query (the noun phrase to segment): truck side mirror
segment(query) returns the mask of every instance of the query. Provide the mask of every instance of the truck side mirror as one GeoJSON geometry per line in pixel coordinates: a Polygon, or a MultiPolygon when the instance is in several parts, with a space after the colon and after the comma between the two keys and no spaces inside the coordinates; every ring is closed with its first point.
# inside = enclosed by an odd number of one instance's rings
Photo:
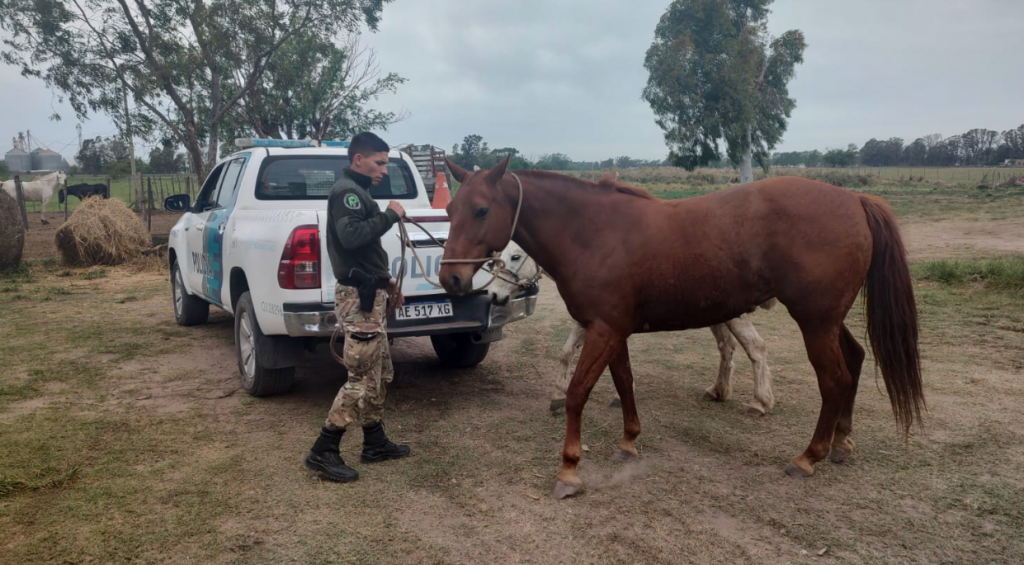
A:
{"type": "Polygon", "coordinates": [[[190,207],[190,200],[188,194],[178,194],[167,197],[163,203],[164,210],[171,212],[182,212],[187,211],[190,207]]]}

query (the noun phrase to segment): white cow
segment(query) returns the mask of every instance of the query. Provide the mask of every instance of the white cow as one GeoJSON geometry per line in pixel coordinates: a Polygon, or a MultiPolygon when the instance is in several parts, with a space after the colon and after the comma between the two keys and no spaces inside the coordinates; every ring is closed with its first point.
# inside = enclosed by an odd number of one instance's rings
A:
{"type": "MultiPolygon", "coordinates": [[[[767,346],[753,326],[750,314],[744,314],[739,317],[710,327],[716,339],[720,353],[720,364],[717,380],[704,392],[703,399],[725,401],[731,395],[731,378],[733,366],[733,354],[738,342],[746,352],[753,365],[755,387],[754,398],[747,411],[750,416],[762,416],[775,405],[767,362],[767,346]]],[[[493,304],[504,305],[525,286],[536,283],[541,274],[537,263],[512,241],[501,255],[505,265],[498,278],[487,288],[493,304]]],[[[572,361],[577,350],[582,347],[585,339],[585,328],[573,321],[570,335],[561,350],[560,361],[562,368],[554,383],[554,391],[549,409],[555,411],[564,406],[565,394],[573,373],[572,361]]],[[[775,305],[776,300],[772,299],[759,307],[769,309],[775,305]]],[[[616,406],[619,402],[617,395],[611,404],[616,406]]]]}
{"type": "MultiPolygon", "coordinates": [[[[25,203],[27,201],[40,202],[41,208],[40,216],[42,224],[49,224],[45,217],[45,208],[56,189],[59,185],[63,185],[66,179],[66,173],[58,171],[43,176],[35,180],[29,181],[21,181],[25,203]]],[[[15,181],[14,180],[10,180],[2,182],[2,189],[16,199],[15,181]]]]}

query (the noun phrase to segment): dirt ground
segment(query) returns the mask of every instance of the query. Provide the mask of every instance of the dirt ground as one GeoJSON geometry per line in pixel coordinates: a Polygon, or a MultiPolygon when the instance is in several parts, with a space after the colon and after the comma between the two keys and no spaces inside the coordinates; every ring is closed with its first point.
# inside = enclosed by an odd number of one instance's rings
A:
{"type": "MultiPolygon", "coordinates": [[[[743,414],[753,389],[749,362],[737,351],[732,399],[719,404],[699,400],[718,368],[717,348],[708,330],[630,338],[642,426],[639,461],[624,465],[608,461],[621,432],[621,413],[606,406],[614,388],[607,376],[600,381],[584,412],[584,495],[566,502],[547,499],[560,459],[564,417],[546,410],[559,352],[570,322],[550,280],[543,283],[537,314],[510,327],[480,367],[460,372],[440,368],[426,339],[398,339],[393,347],[397,378],[389,390],[386,422],[392,438],[412,445],[412,458],[376,466],[358,464],[359,430],[345,436],[342,455],[363,473],[351,486],[324,483],[302,468],[301,461],[342,381],[337,366],[323,347],[305,359],[289,394],[265,399],[249,398],[239,387],[230,316],[216,312],[206,326],[182,329],[173,324],[165,273],[110,269],[99,276],[55,270],[5,290],[8,327],[0,330],[8,360],[1,360],[0,449],[8,455],[2,473],[49,478],[75,465],[75,478],[62,485],[0,498],[0,563],[625,563],[1015,563],[1024,549],[1024,433],[1017,400],[1024,395],[1024,318],[1018,298],[918,285],[925,377],[929,408],[925,427],[904,444],[868,356],[854,417],[857,451],[847,465],[820,463],[814,477],[797,481],[782,474],[787,461],[805,447],[817,418],[818,392],[797,328],[783,307],[756,314],[754,322],[767,343],[777,406],[760,420],[743,414]],[[39,358],[40,339],[31,328],[61,326],[45,339],[60,346],[56,355],[39,358]]],[[[1024,252],[1024,222],[910,221],[903,225],[913,259],[1024,252]]],[[[855,336],[864,335],[859,307],[849,317],[855,336]]],[[[39,254],[53,238],[36,229],[39,254]]]]}
{"type": "Polygon", "coordinates": [[[1009,220],[998,220],[980,221],[976,219],[964,219],[935,221],[919,220],[903,221],[902,229],[908,242],[908,250],[912,258],[919,260],[946,258],[967,258],[972,256],[1014,253],[1024,253],[1024,218],[1009,220]]]}
{"type": "MultiPolygon", "coordinates": [[[[28,212],[29,228],[26,234],[25,247],[23,253],[23,260],[35,260],[58,256],[54,241],[56,232],[64,222],[63,212],[57,213],[47,212],[46,217],[49,223],[44,225],[41,221],[39,212],[28,212]]],[[[152,235],[157,236],[166,236],[182,214],[159,211],[154,211],[152,217],[152,235]]]]}

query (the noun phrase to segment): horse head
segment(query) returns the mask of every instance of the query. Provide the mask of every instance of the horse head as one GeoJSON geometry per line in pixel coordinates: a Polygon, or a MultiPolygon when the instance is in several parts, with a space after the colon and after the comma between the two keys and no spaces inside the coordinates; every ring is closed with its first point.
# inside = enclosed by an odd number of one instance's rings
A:
{"type": "MultiPolygon", "coordinates": [[[[450,161],[446,161],[453,175],[461,184],[454,197],[446,208],[451,224],[439,275],[440,282],[447,292],[457,296],[466,294],[471,290],[473,275],[497,252],[506,248],[510,242],[516,210],[516,203],[502,194],[499,185],[504,179],[511,154],[492,169],[469,172],[450,161]]],[[[509,179],[505,182],[515,182],[509,179]]]]}
{"type": "Polygon", "coordinates": [[[511,241],[500,257],[505,266],[498,272],[498,276],[488,287],[488,293],[493,304],[500,306],[507,304],[512,297],[532,285],[536,285],[540,275],[540,270],[536,261],[529,257],[519,245],[511,241]]]}

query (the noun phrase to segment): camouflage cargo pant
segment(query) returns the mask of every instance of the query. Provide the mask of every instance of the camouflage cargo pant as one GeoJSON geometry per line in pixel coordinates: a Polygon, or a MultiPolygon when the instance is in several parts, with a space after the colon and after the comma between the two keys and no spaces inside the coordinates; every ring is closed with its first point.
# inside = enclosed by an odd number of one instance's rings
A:
{"type": "Polygon", "coordinates": [[[377,291],[372,312],[362,312],[359,307],[359,297],[356,288],[335,284],[335,313],[344,333],[343,357],[345,366],[348,371],[348,379],[339,392],[327,417],[326,426],[333,429],[345,428],[353,422],[364,425],[380,421],[383,415],[385,395],[385,384],[392,381],[393,369],[386,333],[386,314],[387,295],[383,289],[377,291]]]}

